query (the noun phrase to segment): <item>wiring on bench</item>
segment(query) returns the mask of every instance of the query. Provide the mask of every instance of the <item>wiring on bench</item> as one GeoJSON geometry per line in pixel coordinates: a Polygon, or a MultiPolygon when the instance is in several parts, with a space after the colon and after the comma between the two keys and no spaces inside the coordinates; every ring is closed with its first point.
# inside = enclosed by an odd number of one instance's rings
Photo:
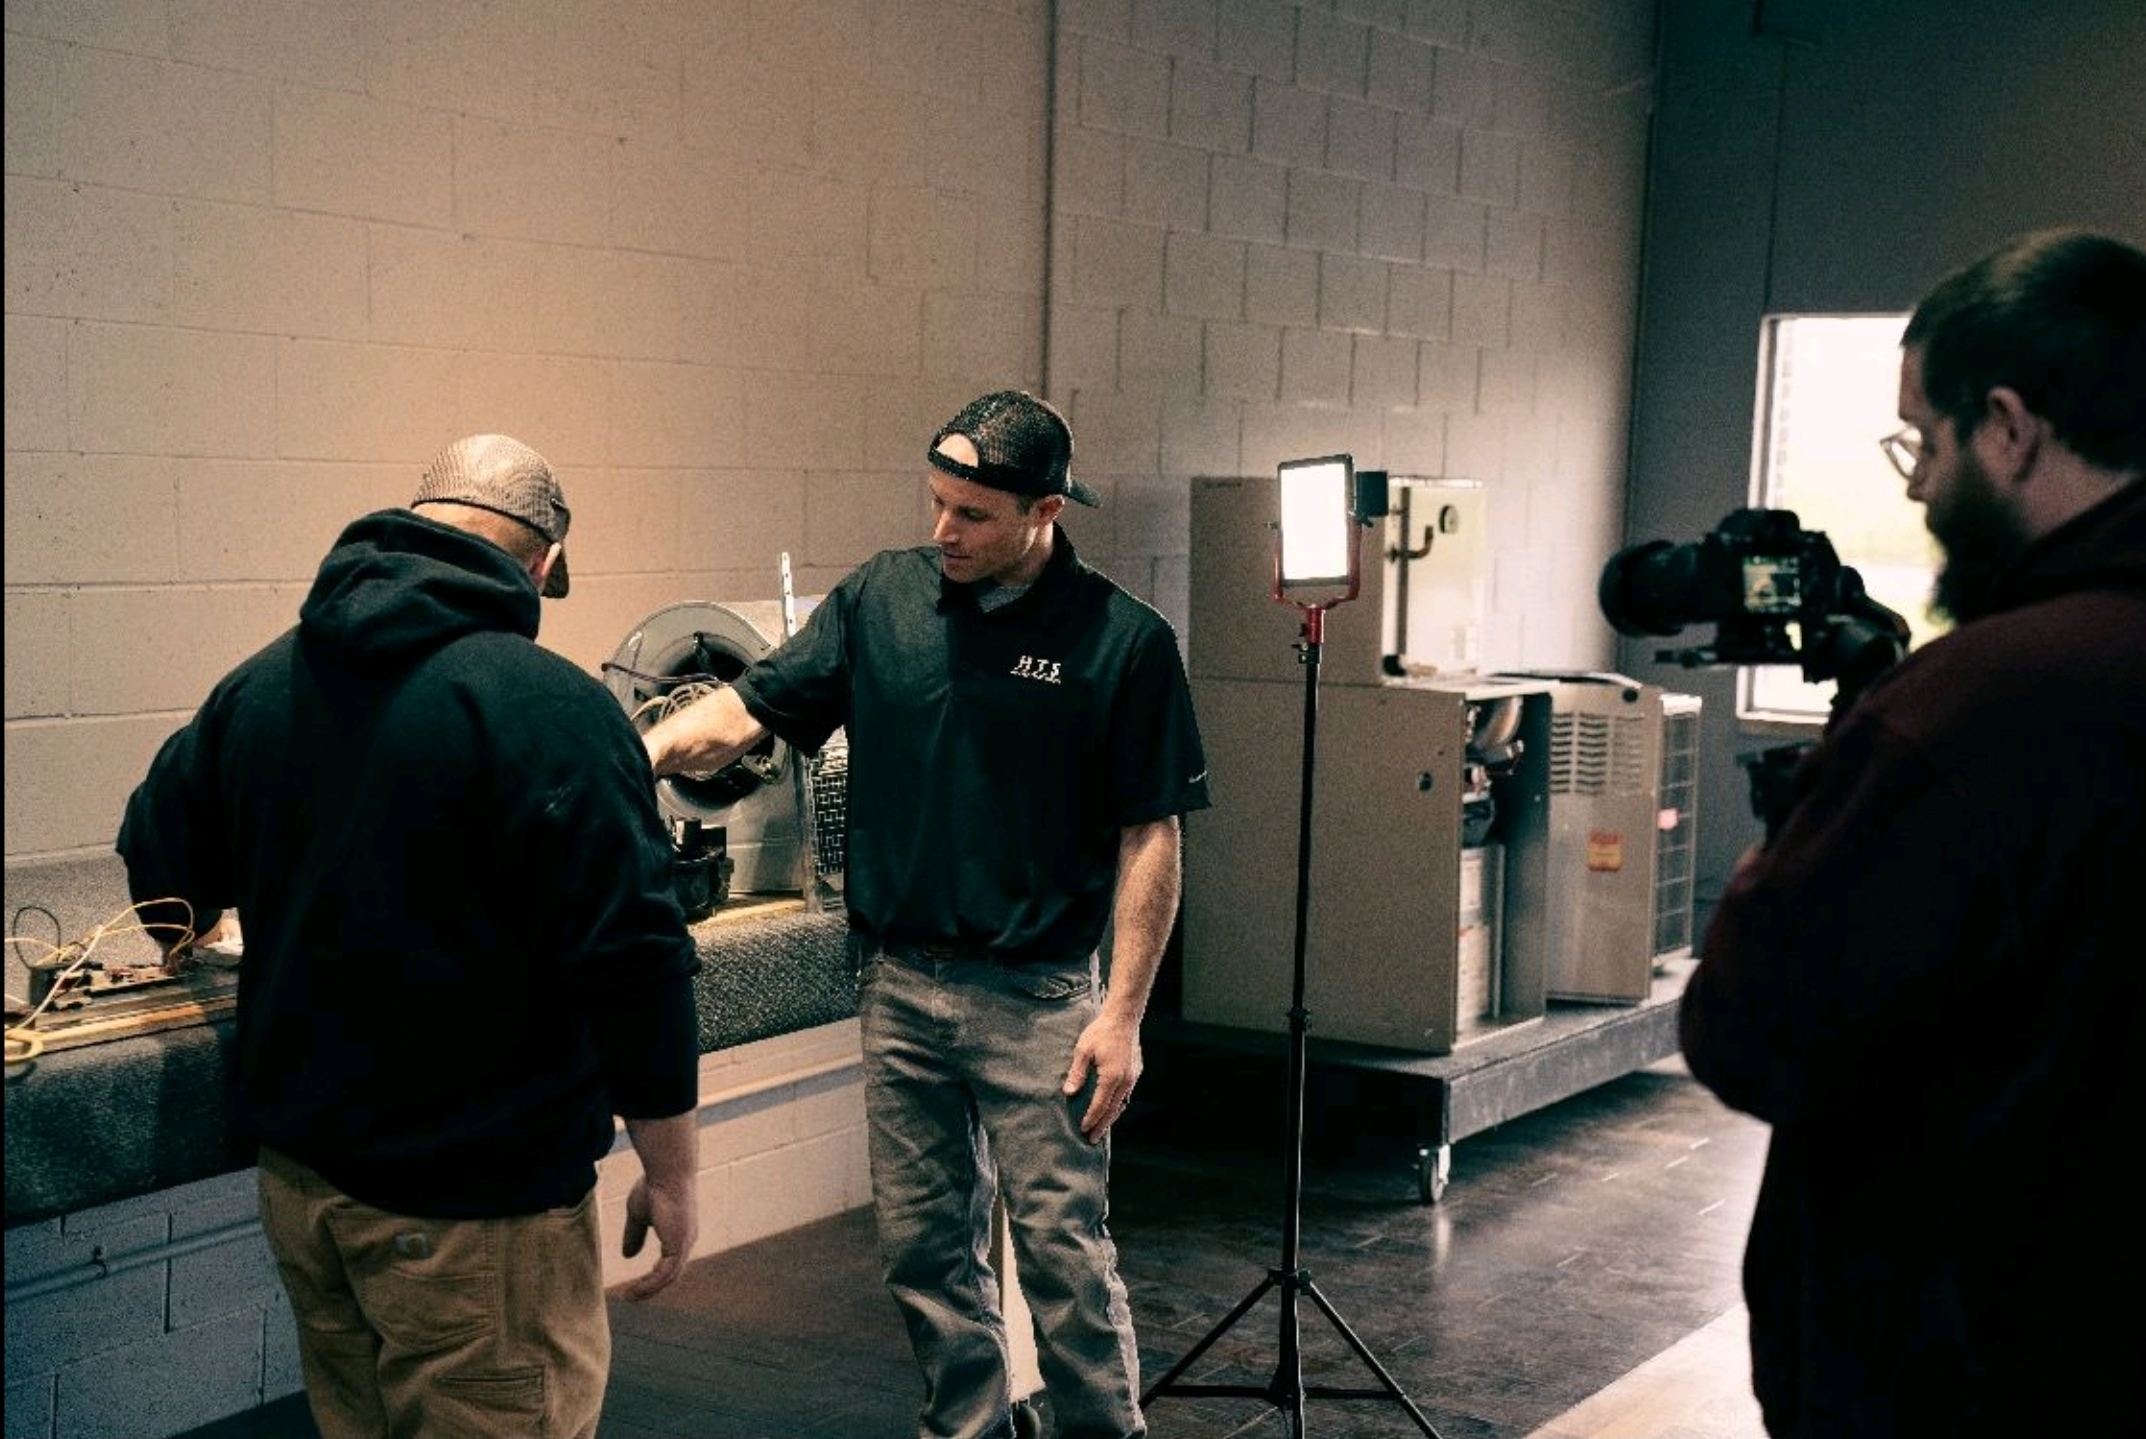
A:
{"type": "Polygon", "coordinates": [[[5,942],[19,953],[31,979],[28,997],[6,996],[5,1061],[9,1067],[28,1063],[44,1052],[44,1040],[33,1027],[47,1009],[84,1004],[92,994],[135,987],[172,977],[180,960],[198,940],[191,903],[174,897],[133,903],[78,938],[67,939],[58,917],[41,905],[26,905],[16,910],[5,942]],[[99,958],[99,951],[115,937],[148,934],[168,958],[148,962],[99,958]],[[144,912],[175,903],[188,914],[183,924],[144,919],[144,912]],[[54,940],[21,932],[26,915],[42,915],[53,926],[54,940]]]}

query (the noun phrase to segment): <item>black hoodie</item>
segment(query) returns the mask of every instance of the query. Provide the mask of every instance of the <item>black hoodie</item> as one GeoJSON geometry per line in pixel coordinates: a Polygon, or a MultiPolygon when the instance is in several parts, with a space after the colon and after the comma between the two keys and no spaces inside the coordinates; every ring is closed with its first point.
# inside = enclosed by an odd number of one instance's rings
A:
{"type": "Polygon", "coordinates": [[[235,905],[245,926],[237,1022],[236,1104],[241,1131],[310,1165],[353,1197],[396,1213],[448,1217],[519,1214],[579,1202],[614,1139],[613,1115],[663,1118],[696,1102],[695,952],[670,886],[671,853],[644,748],[618,702],[591,676],[534,643],[541,601],[530,578],[502,548],[409,511],[392,509],[353,522],[325,560],[295,627],[236,668],[162,750],[128,804],[118,841],[135,900],[185,899],[201,928],[235,905]]]}

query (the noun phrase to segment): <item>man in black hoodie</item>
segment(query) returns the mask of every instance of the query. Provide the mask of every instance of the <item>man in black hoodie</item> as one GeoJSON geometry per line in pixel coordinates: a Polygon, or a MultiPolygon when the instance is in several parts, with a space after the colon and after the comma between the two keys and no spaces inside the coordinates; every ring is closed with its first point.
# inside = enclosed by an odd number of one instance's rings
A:
{"type": "Polygon", "coordinates": [[[594,1434],[610,1363],[594,1179],[621,1115],[645,1171],[625,1200],[625,1254],[636,1255],[652,1227],[662,1256],[626,1293],[645,1298],[676,1278],[695,1244],[696,956],[670,885],[671,855],[644,746],[618,704],[597,680],[535,643],[542,596],[566,594],[566,505],[543,457],[504,435],[475,435],[449,446],[429,465],[411,508],[371,513],[347,527],[324,562],[295,627],[232,671],[160,753],[128,804],[118,842],[136,901],[168,900],[147,917],[209,928],[233,908],[244,921],[233,1080],[238,1128],[259,1143],[262,1220],[293,1306],[308,1393],[323,1436],[594,1434]]]}
{"type": "Polygon", "coordinates": [[[1783,1439],[2119,1435],[2146,1431],[2146,1325],[2133,1298],[2145,1281],[2133,1178],[2146,1125],[2146,971],[2137,888],[2146,854],[2146,253],[2105,237],[2063,231],[2020,238],[1941,283],[1912,316],[1903,338],[1898,432],[1884,442],[1946,554],[1937,597],[1959,626],[1887,672],[1838,718],[1795,776],[1800,798],[1775,838],[1740,862],[1712,921],[1680,1014],[1691,1071],[1726,1101],[1771,1123],[1773,1138],[1744,1263],[1756,1388],[1769,1433],[1783,1439]]]}

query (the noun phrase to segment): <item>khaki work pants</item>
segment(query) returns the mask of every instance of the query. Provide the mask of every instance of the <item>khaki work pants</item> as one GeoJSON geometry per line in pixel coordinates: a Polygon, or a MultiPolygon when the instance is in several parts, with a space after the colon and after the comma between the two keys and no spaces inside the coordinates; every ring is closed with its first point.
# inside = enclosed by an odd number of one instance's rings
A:
{"type": "Polygon", "coordinates": [[[259,1185],[263,1225],[293,1307],[308,1398],[323,1439],[589,1439],[596,1431],[608,1374],[610,1339],[603,1287],[597,1202],[593,1191],[574,1207],[500,1219],[427,1219],[398,1215],[356,1202],[302,1163],[264,1147],[260,1155],[259,1185]]]}

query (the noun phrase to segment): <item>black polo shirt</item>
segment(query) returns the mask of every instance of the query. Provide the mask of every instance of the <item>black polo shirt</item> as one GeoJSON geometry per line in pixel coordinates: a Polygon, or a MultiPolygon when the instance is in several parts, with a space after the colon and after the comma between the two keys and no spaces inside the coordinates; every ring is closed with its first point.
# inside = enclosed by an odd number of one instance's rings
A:
{"type": "Polygon", "coordinates": [[[1174,631],[1159,613],[1080,561],[1062,528],[1045,569],[1027,593],[986,613],[970,587],[946,582],[934,547],[880,552],[836,585],[794,638],[741,675],[735,686],[749,711],[789,744],[814,752],[838,726],[846,729],[849,748],[846,898],[852,926],[884,939],[977,948],[1022,958],[1074,958],[1098,946],[1111,909],[1121,828],[1207,807],[1206,766],[1174,631]]]}

